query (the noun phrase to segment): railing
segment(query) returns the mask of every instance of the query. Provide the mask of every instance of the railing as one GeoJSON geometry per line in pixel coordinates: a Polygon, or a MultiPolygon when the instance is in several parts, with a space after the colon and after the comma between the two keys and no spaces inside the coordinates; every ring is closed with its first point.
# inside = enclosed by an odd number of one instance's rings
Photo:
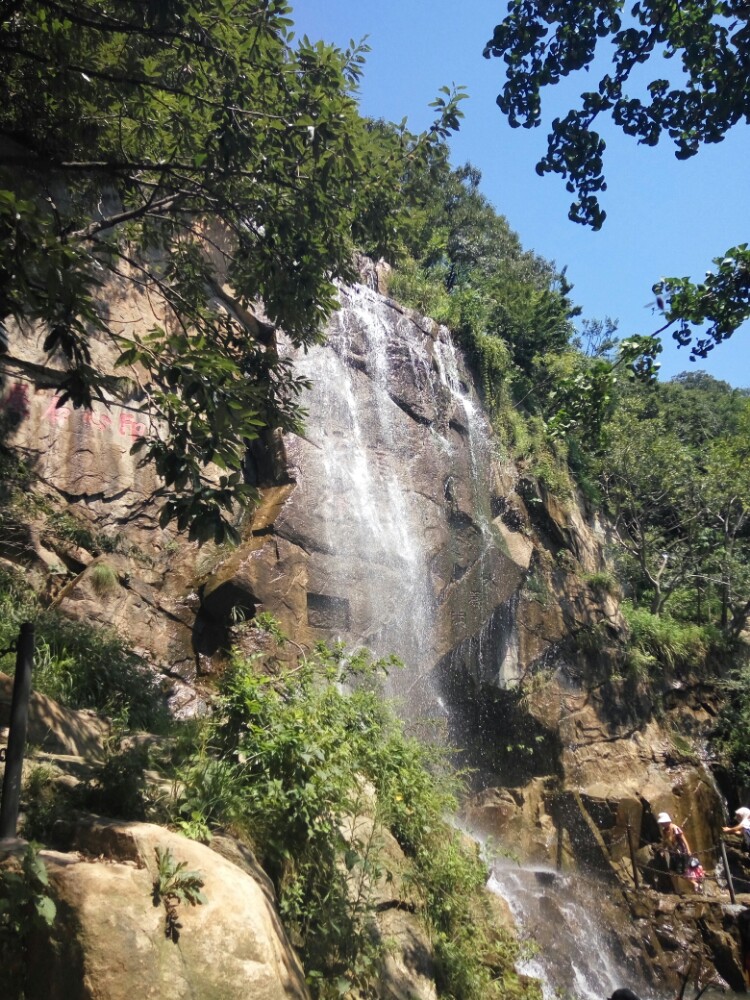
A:
{"type": "Polygon", "coordinates": [[[34,625],[28,622],[21,625],[16,647],[16,669],[14,678],[7,748],[5,754],[5,768],[0,805],[0,840],[16,836],[21,791],[23,760],[25,750],[34,648],[34,625]]]}

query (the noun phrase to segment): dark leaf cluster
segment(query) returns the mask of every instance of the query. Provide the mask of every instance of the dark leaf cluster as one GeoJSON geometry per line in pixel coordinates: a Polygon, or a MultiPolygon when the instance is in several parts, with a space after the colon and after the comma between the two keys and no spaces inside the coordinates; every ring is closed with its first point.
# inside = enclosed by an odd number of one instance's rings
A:
{"type": "MultiPolygon", "coordinates": [[[[496,102],[513,127],[538,127],[542,120],[542,90],[580,71],[591,72],[598,83],[580,94],[578,105],[552,121],[546,152],[537,165],[538,174],[558,173],[575,199],[568,212],[571,220],[599,229],[607,216],[598,199],[606,189],[604,170],[605,142],[597,128],[602,116],[609,116],[617,127],[643,145],[655,146],[664,135],[674,144],[677,160],[692,158],[704,144],[720,143],[731,128],[750,121],[750,10],[744,0],[689,0],[679,3],[645,0],[627,3],[622,0],[511,0],[506,17],[496,26],[483,55],[503,59],[506,79],[496,102]]],[[[654,286],[658,304],[666,314],[667,327],[678,324],[674,336],[681,346],[691,345],[692,357],[705,357],[712,347],[728,338],[750,315],[747,248],[742,244],[715,261],[717,271],[700,284],[685,278],[668,278],[654,286]],[[709,321],[708,333],[699,336],[694,329],[709,321]]]]}

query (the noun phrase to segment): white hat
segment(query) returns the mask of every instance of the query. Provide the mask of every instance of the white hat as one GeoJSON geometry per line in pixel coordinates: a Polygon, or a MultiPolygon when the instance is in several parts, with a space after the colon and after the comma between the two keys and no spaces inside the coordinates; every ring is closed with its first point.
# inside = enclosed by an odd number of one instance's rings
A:
{"type": "Polygon", "coordinates": [[[669,814],[665,812],[663,812],[658,815],[657,820],[658,825],[666,824],[671,824],[672,820],[669,814]]]}
{"type": "Polygon", "coordinates": [[[746,807],[739,807],[735,812],[735,814],[743,819],[747,818],[750,814],[750,808],[746,807]]]}

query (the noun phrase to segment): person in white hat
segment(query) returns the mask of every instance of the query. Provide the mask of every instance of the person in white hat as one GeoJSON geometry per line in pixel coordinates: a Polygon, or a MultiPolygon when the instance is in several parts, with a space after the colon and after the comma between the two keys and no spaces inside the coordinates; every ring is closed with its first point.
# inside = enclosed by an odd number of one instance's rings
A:
{"type": "Polygon", "coordinates": [[[687,861],[691,853],[687,839],[681,828],[674,823],[668,813],[663,812],[658,815],[657,820],[660,830],[662,844],[668,855],[670,870],[679,875],[684,875],[687,861]]]}
{"type": "Polygon", "coordinates": [[[723,833],[742,834],[745,848],[750,851],[750,808],[742,806],[735,811],[735,815],[739,821],[733,826],[723,827],[722,829],[723,833]]]}

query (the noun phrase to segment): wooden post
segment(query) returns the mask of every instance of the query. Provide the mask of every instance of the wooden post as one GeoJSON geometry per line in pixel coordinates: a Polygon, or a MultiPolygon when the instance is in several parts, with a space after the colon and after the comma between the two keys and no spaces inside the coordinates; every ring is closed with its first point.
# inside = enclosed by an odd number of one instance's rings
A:
{"type": "Polygon", "coordinates": [[[34,650],[34,627],[32,623],[26,622],[21,625],[17,645],[16,668],[13,686],[9,732],[5,769],[0,806],[0,840],[15,837],[20,803],[22,771],[28,720],[28,708],[31,689],[31,679],[34,650]]]}
{"type": "Polygon", "coordinates": [[[629,821],[627,824],[627,837],[633,873],[634,884],[636,889],[640,889],[640,879],[639,870],[637,865],[634,846],[632,836],[632,829],[629,821]]]}
{"type": "Polygon", "coordinates": [[[736,904],[736,897],[731,874],[729,867],[726,851],[725,843],[723,839],[721,839],[720,844],[723,863],[727,879],[731,903],[736,904]]]}

